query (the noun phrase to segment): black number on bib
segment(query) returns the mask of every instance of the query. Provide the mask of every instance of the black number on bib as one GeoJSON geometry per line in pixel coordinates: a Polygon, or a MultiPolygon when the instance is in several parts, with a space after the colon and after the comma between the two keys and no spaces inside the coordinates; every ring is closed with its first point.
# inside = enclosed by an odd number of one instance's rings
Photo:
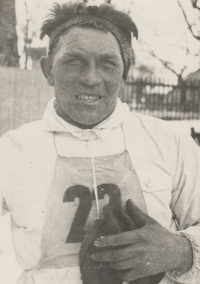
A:
{"type": "Polygon", "coordinates": [[[84,238],[85,232],[83,229],[85,225],[92,205],[92,201],[91,194],[89,188],[86,187],[82,185],[76,185],[67,189],[65,193],[63,198],[63,202],[73,202],[76,196],[77,197],[79,198],[79,205],[74,218],[69,234],[66,240],[66,243],[71,243],[82,242],[83,238],[84,238]]]}
{"type": "MultiPolygon", "coordinates": [[[[107,195],[109,196],[109,205],[121,205],[121,193],[119,187],[117,185],[109,183],[107,185],[106,183],[97,186],[98,194],[98,198],[100,199],[104,199],[104,196],[107,195]]],[[[95,200],[95,196],[93,191],[93,200],[95,200]]]]}
{"type": "MultiPolygon", "coordinates": [[[[70,231],[66,240],[66,243],[73,243],[82,242],[83,239],[85,234],[84,228],[88,218],[92,205],[92,199],[95,200],[94,190],[91,196],[91,194],[90,189],[82,185],[74,185],[76,186],[72,186],[65,191],[63,199],[63,202],[74,202],[75,198],[79,198],[79,205],[77,210],[73,221],[71,226],[70,231]]],[[[113,184],[102,184],[97,186],[98,194],[98,198],[100,199],[104,199],[104,196],[107,195],[109,196],[109,204],[112,205],[121,205],[121,195],[120,190],[117,185],[113,184]]]]}

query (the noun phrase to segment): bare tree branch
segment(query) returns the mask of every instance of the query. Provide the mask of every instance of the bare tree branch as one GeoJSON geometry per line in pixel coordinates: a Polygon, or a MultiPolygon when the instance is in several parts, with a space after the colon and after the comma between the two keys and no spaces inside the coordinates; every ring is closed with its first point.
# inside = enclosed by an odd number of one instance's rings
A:
{"type": "Polygon", "coordinates": [[[185,59],[185,64],[182,68],[180,72],[180,75],[181,79],[184,72],[187,68],[186,59],[187,57],[190,53],[189,49],[186,47],[185,48],[186,52],[185,59]]]}
{"type": "MultiPolygon", "coordinates": [[[[198,40],[200,40],[200,35],[195,34],[195,32],[193,30],[193,26],[195,25],[190,24],[190,23],[184,9],[182,5],[181,5],[179,0],[177,0],[177,2],[182,11],[183,15],[189,30],[194,38],[198,40]]],[[[197,2],[196,0],[194,1],[192,2],[192,6],[193,4],[193,2],[198,3],[197,2]]]]}
{"type": "Polygon", "coordinates": [[[147,50],[148,53],[162,63],[165,67],[166,68],[172,72],[177,76],[179,77],[180,75],[171,65],[170,67],[171,63],[166,61],[162,59],[156,55],[151,51],[147,50]]]}
{"type": "Polygon", "coordinates": [[[198,0],[191,0],[193,8],[198,9],[196,10],[200,10],[200,7],[198,6],[197,5],[198,0]]]}

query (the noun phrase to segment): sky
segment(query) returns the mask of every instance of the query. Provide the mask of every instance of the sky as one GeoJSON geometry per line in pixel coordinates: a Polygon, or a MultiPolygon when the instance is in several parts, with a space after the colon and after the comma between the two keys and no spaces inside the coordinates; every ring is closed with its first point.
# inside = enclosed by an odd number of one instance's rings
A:
{"type": "MultiPolygon", "coordinates": [[[[130,10],[131,16],[134,20],[139,30],[139,39],[137,43],[135,40],[133,46],[135,50],[138,65],[145,64],[150,66],[153,64],[157,73],[164,72],[163,67],[159,61],[152,58],[146,50],[151,50],[158,56],[163,59],[173,63],[173,66],[177,72],[181,69],[185,61],[185,51],[184,47],[188,47],[194,53],[198,53],[200,48],[198,41],[193,39],[189,33],[185,33],[186,29],[186,25],[182,14],[176,0],[112,0],[112,2],[118,9],[127,11],[130,10]]],[[[48,11],[48,10],[55,1],[53,0],[27,0],[29,10],[39,27],[48,11]]],[[[16,9],[18,21],[18,34],[22,37],[20,30],[25,18],[24,7],[23,0],[16,0],[16,9]]],[[[187,59],[187,63],[188,67],[186,71],[186,75],[199,68],[199,59],[190,55],[187,59]]],[[[192,21],[192,9],[190,4],[190,0],[181,0],[181,2],[187,9],[187,11],[192,21]]],[[[99,0],[89,0],[89,4],[94,5],[99,5],[105,1],[99,0]]],[[[35,40],[33,45],[47,45],[47,39],[42,44],[39,40],[35,40]]],[[[66,2],[66,0],[57,0],[58,3],[66,2]]]]}

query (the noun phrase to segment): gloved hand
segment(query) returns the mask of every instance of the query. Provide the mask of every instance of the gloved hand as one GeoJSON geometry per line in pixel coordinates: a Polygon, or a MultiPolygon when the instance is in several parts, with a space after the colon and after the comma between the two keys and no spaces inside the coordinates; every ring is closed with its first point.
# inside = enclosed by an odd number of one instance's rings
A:
{"type": "MultiPolygon", "coordinates": [[[[103,249],[96,248],[93,244],[94,240],[102,236],[113,235],[118,234],[122,232],[131,231],[139,228],[138,224],[123,211],[120,204],[115,204],[111,205],[106,205],[103,209],[105,220],[100,219],[95,221],[93,227],[87,231],[81,246],[79,258],[80,262],[80,267],[82,278],[83,284],[121,284],[124,282],[120,279],[118,271],[114,269],[106,262],[99,262],[92,260],[90,256],[96,252],[99,252],[103,249]]],[[[144,278],[138,279],[130,282],[130,284],[156,284],[160,282],[164,274],[165,273],[161,273],[161,274],[144,278]]]]}
{"type": "Polygon", "coordinates": [[[188,272],[192,265],[192,248],[189,241],[186,237],[177,235],[170,232],[166,229],[154,219],[149,216],[134,205],[132,201],[128,199],[126,207],[128,213],[138,226],[139,229],[123,232],[113,235],[105,236],[94,241],[94,245],[100,249],[91,255],[92,259],[99,262],[107,263],[118,272],[119,277],[125,282],[138,283],[142,282],[135,282],[137,278],[148,277],[148,283],[158,284],[163,275],[164,271],[171,270],[176,270],[182,273],[188,272]],[[158,274],[158,280],[157,276],[150,276],[158,274]],[[151,280],[155,277],[157,280],[151,280]]]}

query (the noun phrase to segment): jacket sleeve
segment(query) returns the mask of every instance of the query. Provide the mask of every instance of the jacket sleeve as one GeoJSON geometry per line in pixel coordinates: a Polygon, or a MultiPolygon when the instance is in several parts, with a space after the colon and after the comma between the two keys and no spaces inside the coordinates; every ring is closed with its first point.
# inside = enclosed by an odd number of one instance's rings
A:
{"type": "Polygon", "coordinates": [[[3,216],[5,213],[4,207],[5,203],[5,201],[3,195],[4,190],[5,186],[6,174],[6,168],[4,168],[8,166],[4,165],[5,163],[6,153],[5,155],[6,141],[4,139],[4,137],[3,136],[0,140],[0,220],[2,215],[3,216]]]}
{"type": "Polygon", "coordinates": [[[180,283],[186,283],[191,284],[196,283],[200,283],[200,149],[193,140],[190,136],[179,136],[176,140],[176,153],[174,173],[173,181],[174,181],[172,196],[171,208],[178,225],[178,230],[177,234],[185,236],[189,240],[193,250],[193,264],[189,271],[183,274],[177,271],[168,271],[167,273],[168,277],[180,283]]]}
{"type": "Polygon", "coordinates": [[[17,142],[12,135],[12,132],[8,132],[0,138],[0,216],[4,215],[8,210],[8,209],[6,205],[5,194],[7,191],[9,187],[9,185],[12,180],[13,174],[17,167],[16,165],[16,161],[17,161],[21,150],[20,146],[17,142]]]}

